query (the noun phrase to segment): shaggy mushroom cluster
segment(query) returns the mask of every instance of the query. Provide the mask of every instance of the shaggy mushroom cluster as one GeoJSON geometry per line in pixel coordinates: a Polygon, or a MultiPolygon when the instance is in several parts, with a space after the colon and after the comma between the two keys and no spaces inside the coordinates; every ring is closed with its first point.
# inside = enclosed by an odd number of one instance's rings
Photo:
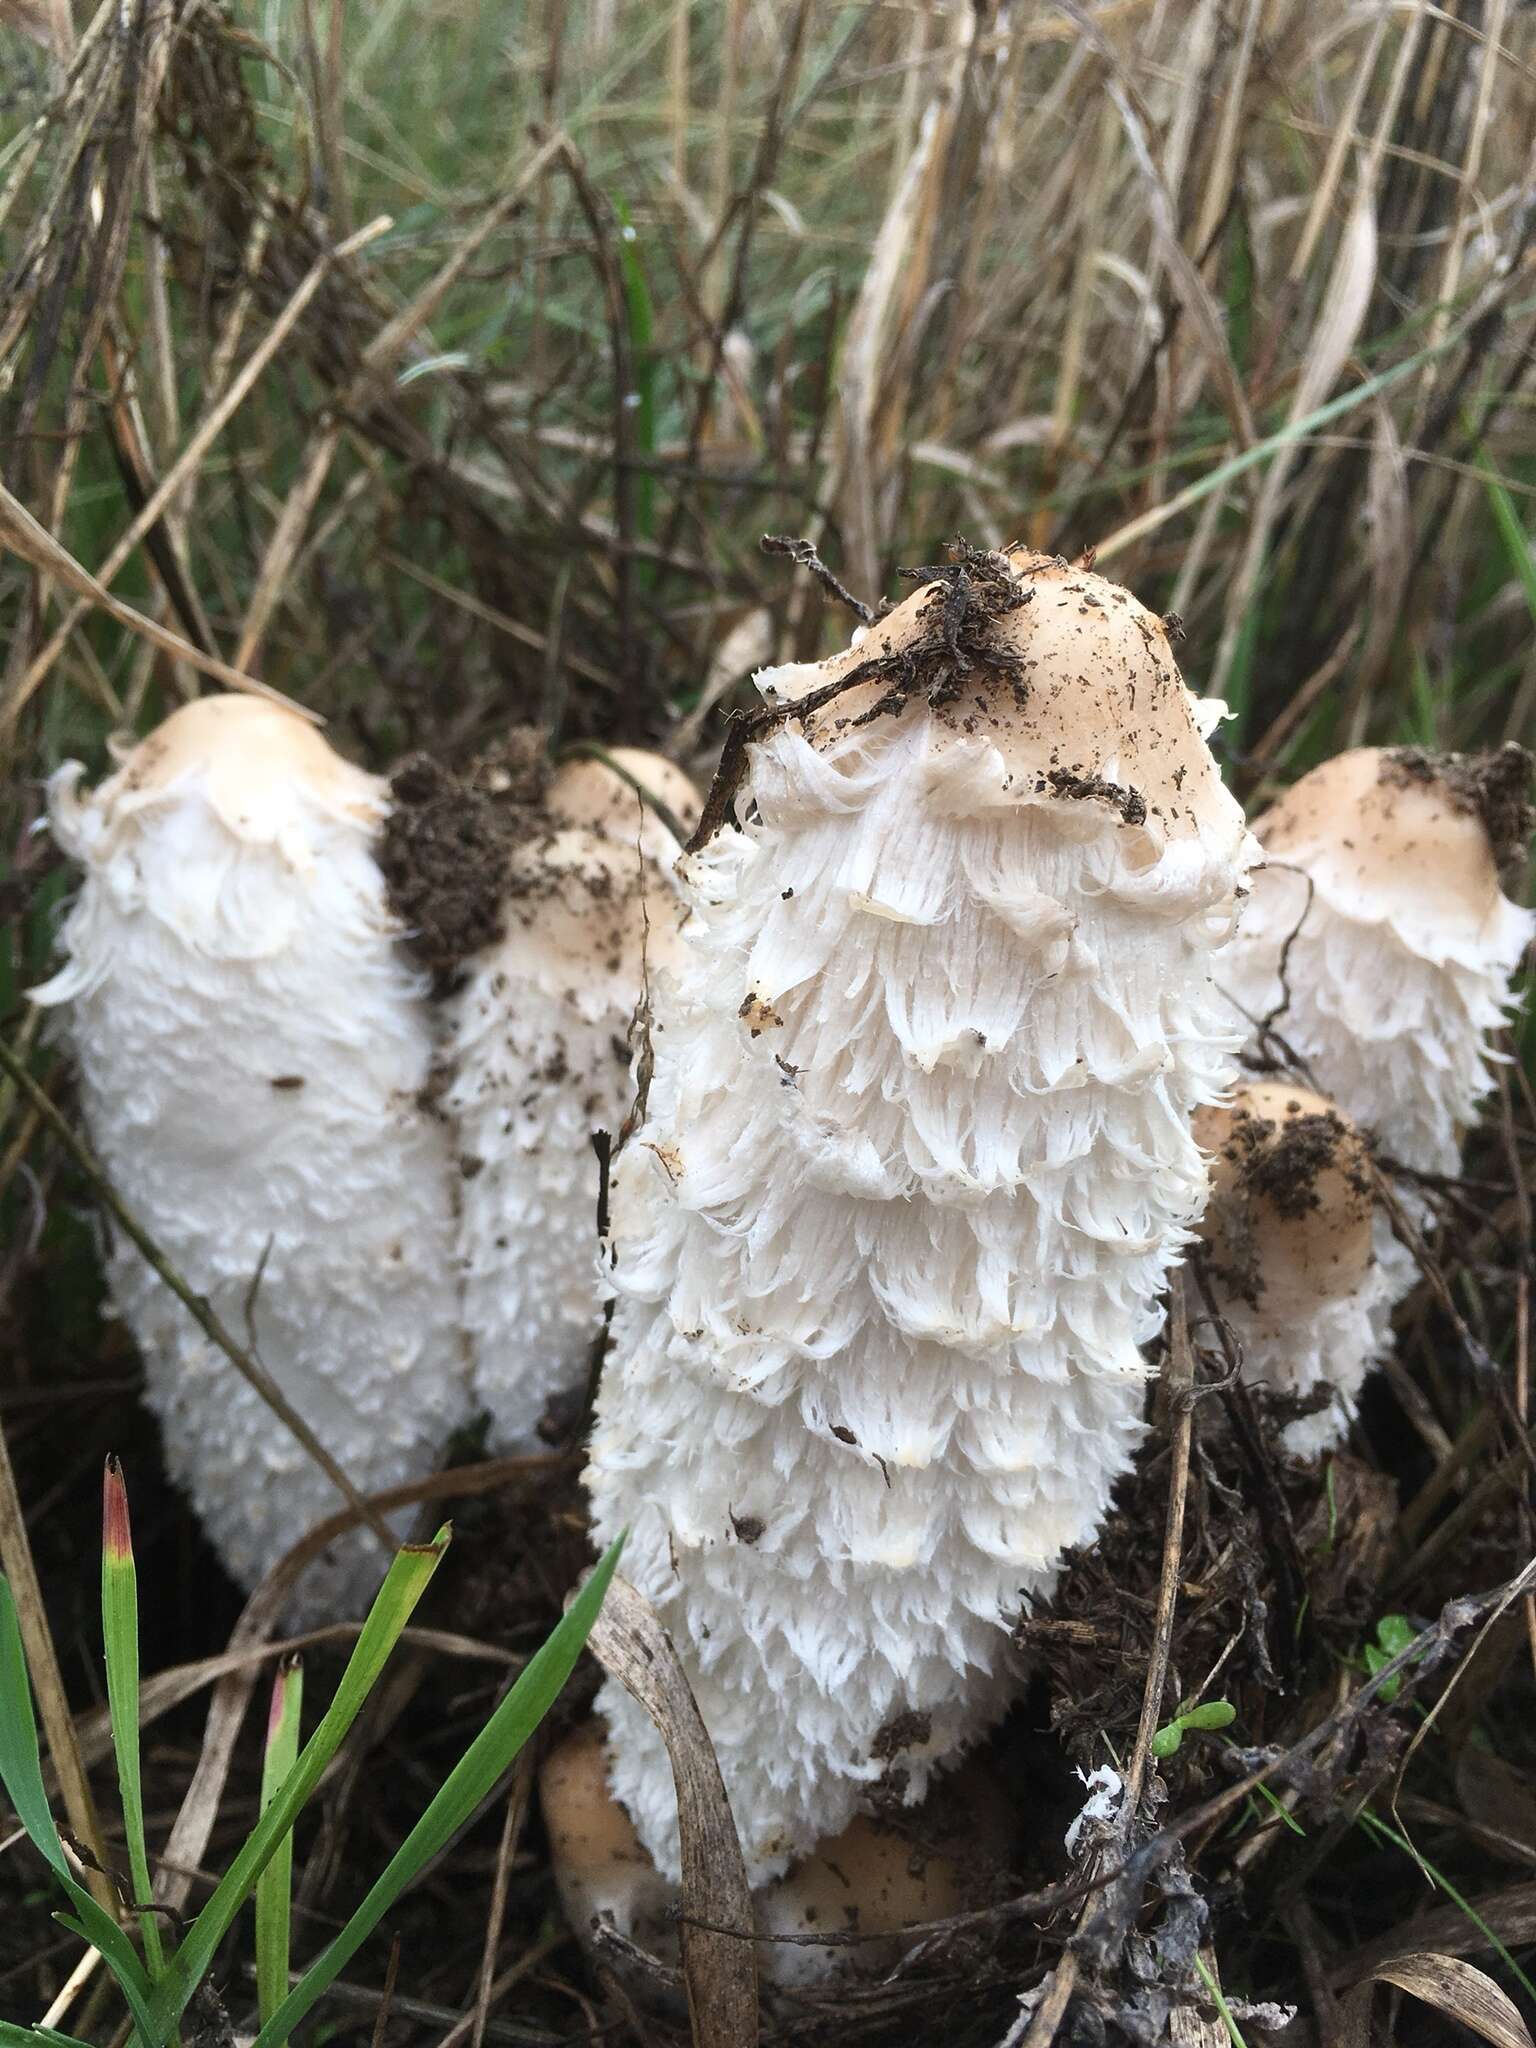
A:
{"type": "MultiPolygon", "coordinates": [[[[1529,760],[1360,749],[1315,769],[1249,830],[1206,745],[1223,709],[1184,688],[1163,623],[1114,583],[1052,557],[961,548],[829,661],[765,670],[704,811],[675,767],[632,749],[551,769],[535,733],[461,779],[417,756],[388,783],[347,764],[302,719],[251,697],[215,697],[178,711],[89,796],[72,764],[51,785],[52,829],[85,875],[62,935],[65,965],[36,998],[65,1012],[89,1131],[117,1191],[366,1491],[423,1476],[477,1410],[496,1448],[528,1449],[586,1386],[606,1287],[614,1312],[585,1475],[596,1541],[630,1530],[625,1569],[670,1629],[717,1752],[765,1932],[803,1938],[766,1954],[782,1983],[849,1966],[849,1952],[804,1941],[841,1917],[882,1935],[963,1904],[965,1884],[945,1849],[916,1863],[872,1811],[918,1801],[943,1769],[952,1821],[974,1844],[1000,1832],[1005,1803],[967,1755],[1018,1693],[1020,1605],[1051,1593],[1066,1551],[1093,1540],[1143,1435],[1147,1364],[1169,1270],[1192,1242],[1248,1377],[1284,1399],[1286,1450],[1314,1458],[1340,1439],[1416,1265],[1377,1196],[1388,1172],[1415,1232],[1433,1226],[1426,1181],[1456,1172],[1533,920],[1499,885],[1529,833],[1529,760]],[[621,1133],[599,1266],[595,1130],[621,1133]]],[[[331,1486],[130,1246],[110,1246],[111,1295],[139,1343],[170,1459],[234,1576],[249,1586],[335,1501],[331,1486]]],[[[676,1795],[660,1735],[612,1679],[591,1722],[547,1762],[540,1790],[570,1918],[664,1945],[680,1867],[676,1795]]],[[[328,1618],[362,1604],[380,1561],[354,1533],[307,1579],[302,1614],[328,1618]]]]}
{"type": "MultiPolygon", "coordinates": [[[[497,1447],[526,1448],[550,1397],[584,1382],[599,1314],[593,1128],[615,1128],[628,1102],[627,1038],[647,950],[664,957],[678,918],[662,873],[677,847],[624,780],[593,764],[559,770],[544,802],[513,806],[515,829],[486,833],[490,903],[451,974],[438,959],[439,992],[406,947],[399,892],[401,796],[341,758],[305,720],[257,698],[222,695],[178,710],[90,795],[76,763],[62,769],[49,790],[52,831],[85,875],[61,936],[66,965],[34,998],[64,1011],[90,1136],[115,1188],[179,1273],[238,1332],[357,1487],[377,1492],[433,1471],[453,1430],[488,1408],[497,1447]]],[[[233,1578],[253,1586],[301,1534],[341,1505],[330,1481],[131,1246],[114,1240],[107,1255],[111,1298],[138,1341],[173,1476],[184,1485],[233,1578]]],[[[359,1531],[340,1540],[306,1576],[294,1613],[328,1619],[363,1606],[383,1569],[370,1537],[359,1531]]],[[[666,764],[656,764],[675,808],[691,794],[666,764]]],[[[651,757],[632,757],[627,770],[643,780],[651,757]]]]}

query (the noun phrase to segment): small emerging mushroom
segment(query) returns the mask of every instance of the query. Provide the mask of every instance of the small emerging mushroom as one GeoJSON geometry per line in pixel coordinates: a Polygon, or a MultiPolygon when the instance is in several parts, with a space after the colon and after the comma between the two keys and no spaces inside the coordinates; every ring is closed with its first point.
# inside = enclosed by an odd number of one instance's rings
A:
{"type": "MultiPolygon", "coordinates": [[[[611,1244],[618,1301],[587,1476],[599,1542],[630,1526],[625,1567],[670,1628],[717,1750],[752,1881],[759,1885],[848,1826],[874,1795],[911,1803],[1000,1716],[1019,1682],[1009,1629],[1023,1599],[1051,1589],[1064,1551],[1092,1538],[1143,1430],[1144,1345],[1160,1327],[1162,1282],[1203,1206],[1207,1176],[1189,1118],[1221,1094],[1240,1035],[1210,979],[1254,845],[1204,741],[1218,711],[1184,689],[1161,622],[1114,584],[1055,559],[967,550],[829,662],[770,670],[734,797],[739,829],[720,828],[681,866],[692,911],[675,975],[658,986],[648,1115],[614,1167],[611,1244]]],[[[664,1748],[641,1710],[611,1681],[598,1702],[611,1730],[612,1784],[663,1877],[679,1874],[675,1802],[664,1748]]]]}
{"type": "Polygon", "coordinates": [[[1294,1455],[1311,1457],[1339,1439],[1348,1427],[1360,1385],[1376,1355],[1376,1328],[1387,1283],[1373,1252],[1374,1178],[1365,1143],[1356,1127],[1325,1098],[1290,1083],[1269,1081],[1241,1087],[1229,1105],[1200,1109],[1193,1120],[1196,1139],[1213,1154],[1211,1200],[1202,1224],[1215,1299],[1240,1345],[1244,1378],[1289,1396],[1306,1398],[1326,1389],[1326,1405],[1287,1424],[1283,1441],[1294,1455]]]}
{"type": "MultiPolygon", "coordinates": [[[[798,1988],[836,1978],[883,1974],[900,1959],[907,1930],[981,1904],[1010,1859],[1015,1811],[994,1777],[969,1763],[945,1782],[946,1812],[937,1828],[861,1816],[754,1896],[760,1978],[777,1988],[798,1988]]],[[[662,1879],[609,1787],[600,1726],[591,1720],[553,1752],[540,1773],[539,1793],[556,1883],[568,1922],[585,1946],[612,1967],[617,1952],[604,1953],[600,1929],[606,1927],[662,1961],[676,1962],[679,1887],[662,1879]]]]}
{"type": "MultiPolygon", "coordinates": [[[[1486,756],[1432,755],[1418,749],[1358,749],[1330,759],[1304,777],[1254,826],[1266,858],[1217,977],[1254,1028],[1257,1052],[1299,1058],[1308,1076],[1375,1142],[1385,1162],[1428,1176],[1458,1173],[1462,1142],[1492,1081],[1490,1037],[1507,1020],[1512,977],[1536,923],[1500,889],[1501,871],[1521,864],[1530,830],[1530,756],[1512,746],[1486,756]]],[[[1416,1261],[1380,1210],[1375,1223],[1376,1255],[1385,1276],[1373,1313],[1378,1355],[1389,1339],[1389,1311],[1415,1283],[1416,1261]]],[[[1433,1215],[1425,1195],[1408,1186],[1397,1197],[1415,1229],[1427,1228],[1433,1215]]]]}
{"type": "Polygon", "coordinates": [[[595,1925],[605,1925],[652,1954],[676,1958],[676,1925],[669,1915],[677,1900],[677,1888],[659,1877],[628,1817],[609,1792],[601,1728],[590,1720],[552,1752],[539,1773],[539,1796],[556,1883],[567,1922],[589,1948],[595,1925]]]}
{"type": "MultiPolygon", "coordinates": [[[[420,1104],[434,1050],[422,979],[401,953],[373,850],[386,806],[385,783],[347,763],[299,716],[251,696],[210,696],[176,711],[91,794],[80,794],[80,764],[64,766],[49,785],[51,829],[85,876],[61,936],[67,963],[34,999],[64,1009],[89,1135],[114,1187],[184,1278],[251,1349],[357,1486],[369,1492],[428,1473],[470,1408],[462,1357],[446,1131],[420,1104]]],[[[172,1476],[185,1487],[233,1577],[251,1587],[307,1528],[343,1505],[331,1482],[131,1246],[114,1239],[108,1260],[111,1298],[139,1345],[172,1476]]],[[[302,1582],[298,1613],[327,1620],[365,1605],[384,1566],[365,1530],[342,1539],[302,1582]]]]}
{"type": "Polygon", "coordinates": [[[458,1240],[464,1275],[464,1313],[476,1400],[491,1416],[491,1445],[504,1452],[536,1449],[548,1404],[584,1388],[601,1316],[598,1258],[599,1167],[593,1133],[616,1135],[632,1098],[631,1029],[647,977],[675,957],[681,908],[669,875],[680,849],[672,833],[623,775],[628,775],[689,826],[697,815],[697,794],[682,773],[657,755],[621,748],[609,756],[621,774],[596,761],[576,761],[555,772],[534,811],[509,832],[498,869],[500,934],[463,961],[442,1015],[441,1103],[454,1128],[461,1178],[458,1240]]]}

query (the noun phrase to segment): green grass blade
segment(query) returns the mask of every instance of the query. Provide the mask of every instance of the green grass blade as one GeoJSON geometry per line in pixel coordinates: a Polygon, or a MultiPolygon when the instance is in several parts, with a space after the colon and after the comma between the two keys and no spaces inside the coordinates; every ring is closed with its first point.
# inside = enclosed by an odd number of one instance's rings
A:
{"type": "Polygon", "coordinates": [[[89,2048],[89,2045],[56,2030],[40,2026],[28,2028],[9,2021],[0,2020],[0,2048],[89,2048]]]}
{"type": "Polygon", "coordinates": [[[624,1542],[622,1534],[610,1547],[571,1606],[463,1756],[355,1913],[259,2032],[254,2048],[281,2048],[409,1883],[467,1821],[520,1751],[566,1683],[596,1619],[624,1542]]]}
{"type": "MultiPolygon", "coordinates": [[[[270,2019],[287,1995],[290,1952],[293,1839],[291,1829],[282,1839],[256,1885],[255,1936],[259,2011],[262,2024],[270,2019]]],[[[303,1682],[302,1659],[296,1654],[282,1662],[274,1681],[262,1775],[261,1810],[265,1814],[297,1761],[303,1682]]]]}
{"type": "Polygon", "coordinates": [[[1441,1891],[1477,1930],[1534,2003],[1536,2003],[1536,1983],[1521,1967],[1504,1943],[1471,1904],[1443,1873],[1426,1859],[1410,1839],[1366,1808],[1357,1817],[1358,1823],[1374,1836],[1388,1840],[1415,1863],[1434,1887],[1441,1891]]]}
{"type": "MultiPolygon", "coordinates": [[[[120,1466],[115,1456],[108,1456],[103,1477],[102,1610],[108,1701],[134,1902],[148,1902],[152,1897],[143,1815],[138,1716],[140,1675],[137,1585],[128,1500],[120,1466]]],[[[157,1979],[165,1963],[156,1915],[148,1911],[139,1917],[149,1978],[157,1979]]]]}
{"type": "Polygon", "coordinates": [[[147,2048],[158,2048],[159,2037],[148,2028],[150,1984],[125,1933],[73,1876],[46,1798],[29,1680],[14,1599],[7,1580],[0,1575],[0,1780],[30,1840],[46,1859],[78,1916],[63,1922],[99,1949],[122,1989],[147,2048]]]}
{"type": "Polygon", "coordinates": [[[363,1626],[330,1707],[290,1773],[193,1924],[152,1994],[153,2048],[170,2033],[206,1972],[223,1938],[344,1739],[378,1679],[389,1656],[447,1548],[450,1533],[445,1526],[429,1545],[406,1546],[399,1552],[363,1626]]]}
{"type": "Polygon", "coordinates": [[[1536,558],[1513,498],[1485,454],[1480,449],[1475,463],[1483,477],[1498,530],[1516,577],[1521,583],[1532,618],[1536,620],[1536,558]]]}

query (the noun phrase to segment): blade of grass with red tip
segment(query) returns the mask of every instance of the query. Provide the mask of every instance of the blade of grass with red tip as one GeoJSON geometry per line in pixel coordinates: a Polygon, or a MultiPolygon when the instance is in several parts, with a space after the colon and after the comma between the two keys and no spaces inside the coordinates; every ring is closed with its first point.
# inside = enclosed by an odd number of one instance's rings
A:
{"type": "Polygon", "coordinates": [[[596,1620],[625,1539],[622,1533],[606,1552],[562,1618],[467,1749],[359,1907],[270,2018],[265,2018],[253,2048],[285,2048],[292,2034],[411,1881],[473,1815],[507,1769],[564,1687],[596,1620]]]}
{"type": "MultiPolygon", "coordinates": [[[[270,1862],[257,1879],[255,1912],[257,1985],[260,2019],[264,2025],[287,1997],[290,1950],[293,1839],[291,1829],[282,1839],[270,1862]]],[[[274,1680],[262,1773],[261,1810],[266,1811],[297,1761],[303,1684],[302,1658],[296,1653],[282,1661],[274,1680]]]]}
{"type": "MultiPolygon", "coordinates": [[[[103,1474],[102,1613],[108,1700],[134,1903],[148,1903],[153,1897],[144,1826],[138,1717],[140,1676],[137,1584],[128,1500],[120,1464],[114,1455],[107,1458],[103,1474]]],[[[159,1977],[165,1964],[156,1914],[146,1910],[140,1917],[146,1964],[151,1983],[159,1977]]]]}
{"type": "Polygon", "coordinates": [[[127,1935],[74,1877],[46,1798],[29,1682],[19,1624],[9,1583],[0,1575],[0,1781],[29,1839],[44,1857],[74,1908],[73,1914],[57,1914],[60,1923],[100,1950],[123,1992],[144,2043],[153,2048],[165,2037],[152,2024],[148,2002],[153,1990],[127,1935]]]}
{"type": "Polygon", "coordinates": [[[332,1702],[298,1760],[183,1939],[152,1993],[150,2024],[143,2036],[148,2048],[156,2048],[167,2039],[211,1965],[219,1945],[352,1726],[448,1546],[451,1531],[445,1526],[429,1544],[404,1546],[397,1555],[365,1621],[332,1702]]]}

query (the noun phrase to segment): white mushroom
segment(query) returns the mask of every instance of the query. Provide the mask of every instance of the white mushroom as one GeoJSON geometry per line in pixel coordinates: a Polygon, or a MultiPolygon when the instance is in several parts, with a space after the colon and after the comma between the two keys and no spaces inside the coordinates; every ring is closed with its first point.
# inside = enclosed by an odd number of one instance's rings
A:
{"type": "Polygon", "coordinates": [[[1294,1084],[1270,1081],[1249,1083],[1225,1106],[1200,1109],[1193,1122],[1196,1139],[1213,1153],[1211,1201],[1202,1223],[1211,1286],[1240,1348],[1245,1379],[1298,1398],[1325,1392],[1325,1404],[1285,1426],[1284,1443],[1295,1456],[1314,1456],[1338,1440],[1349,1426],[1360,1386],[1376,1355],[1376,1330],[1388,1283],[1373,1251],[1374,1178],[1364,1139],[1327,1099],[1294,1084]]]}
{"type": "MultiPolygon", "coordinates": [[[[53,834],[86,872],[61,938],[67,963],[35,1000],[64,1007],[90,1135],[115,1188],[183,1276],[253,1348],[284,1392],[357,1486],[368,1492],[430,1472],[470,1404],[459,1322],[446,1131],[420,1104],[434,1050],[422,979],[400,953],[373,850],[386,802],[384,783],[347,763],[300,717],[252,697],[211,696],[175,712],[93,794],[81,795],[79,764],[63,767],[49,787],[53,834]]],[[[172,1475],[185,1487],[233,1577],[252,1586],[307,1527],[341,1506],[335,1488],[132,1248],[117,1242],[110,1252],[110,1295],[139,1344],[172,1475]]],[[[368,1533],[355,1532],[307,1574],[299,1612],[328,1619],[361,1607],[382,1574],[382,1557],[368,1533]]]]}
{"type": "MultiPolygon", "coordinates": [[[[1500,890],[1500,866],[1525,848],[1530,758],[1512,746],[1488,757],[1434,756],[1415,750],[1360,749],[1332,758],[1303,778],[1254,827],[1267,859],[1217,977],[1251,1023],[1272,1033],[1264,1048],[1293,1051],[1317,1086],[1377,1142],[1385,1158],[1420,1173],[1449,1176],[1459,1170],[1462,1141],[1492,1080],[1490,1035],[1507,1019],[1510,981],[1536,922],[1500,890]]],[[[1413,1284],[1417,1267],[1384,1213],[1377,1213],[1375,1250],[1386,1277],[1375,1319],[1378,1347],[1387,1343],[1390,1308],[1413,1284]]],[[[1416,1228],[1430,1221],[1430,1205],[1418,1191],[1405,1187],[1398,1196],[1416,1228]]]]}
{"type": "MultiPolygon", "coordinates": [[[[671,1628],[716,1746],[754,1883],[846,1827],[877,1787],[911,1801],[1001,1713],[1017,1683],[1008,1627],[1024,1598],[1051,1589],[1063,1551],[1092,1537],[1142,1432],[1143,1346],[1159,1328],[1161,1283],[1204,1202],[1206,1175],[1189,1116],[1221,1093],[1239,1035],[1209,976],[1254,847],[1202,737],[1220,707],[1197,704],[1181,683],[1162,625],[1119,587],[1053,559],[971,553],[828,661],[761,675],[770,717],[744,752],[737,817],[682,864],[693,909],[675,984],[659,983],[649,1113],[614,1171],[612,1244],[618,1302],[587,1477],[599,1541],[630,1524],[625,1566],[671,1628]]],[[[599,1699],[610,1728],[613,1785],[664,1876],[679,1872],[674,1794],[663,1748],[640,1710],[610,1681],[599,1699]]]]}
{"type": "MultiPolygon", "coordinates": [[[[584,1388],[600,1323],[598,1256],[599,1163],[591,1139],[599,1129],[616,1135],[632,1099],[629,1035],[645,979],[675,955],[681,909],[669,875],[680,848],[668,829],[622,777],[597,762],[576,762],[556,772],[534,814],[509,834],[501,882],[500,935],[466,961],[442,1016],[442,1106],[453,1123],[461,1173],[459,1242],[477,1403],[490,1413],[492,1446],[507,1451],[533,1449],[549,1402],[584,1388]]],[[[658,756],[621,748],[609,758],[689,824],[697,814],[697,795],[685,776],[658,756]]]]}

